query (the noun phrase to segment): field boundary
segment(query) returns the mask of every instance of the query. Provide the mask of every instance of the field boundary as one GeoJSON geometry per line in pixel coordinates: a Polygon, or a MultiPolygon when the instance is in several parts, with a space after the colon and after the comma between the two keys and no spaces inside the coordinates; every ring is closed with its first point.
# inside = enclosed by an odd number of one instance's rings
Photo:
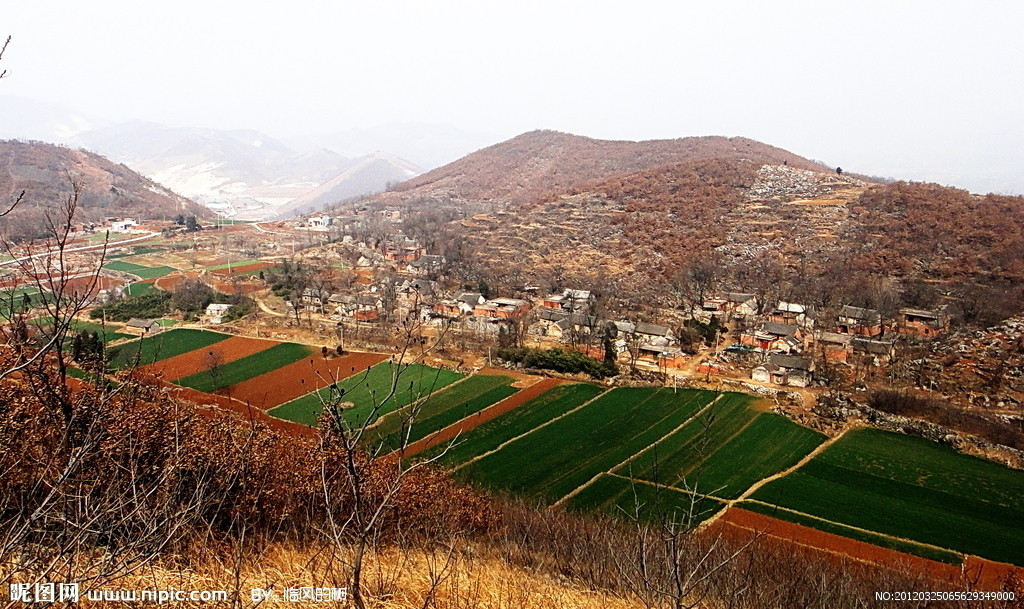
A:
{"type": "MultiPolygon", "coordinates": [[[[789,475],[805,465],[829,447],[837,442],[851,430],[858,428],[858,426],[846,426],[839,433],[823,442],[791,467],[772,475],[766,477],[754,483],[743,493],[735,499],[727,500],[727,508],[731,508],[738,503],[749,500],[752,495],[766,484],[789,475]]],[[[725,510],[715,515],[700,525],[705,528],[713,523],[725,510]]],[[[789,510],[798,513],[794,510],[789,510]]]]}
{"type": "MultiPolygon", "coordinates": [[[[937,550],[954,554],[962,558],[968,555],[966,553],[953,549],[901,537],[831,520],[789,508],[754,499],[746,499],[745,502],[754,503],[782,511],[798,515],[809,519],[826,523],[839,527],[861,532],[879,537],[893,540],[910,545],[937,550]]],[[[742,505],[737,507],[742,510],[742,505]]],[[[729,509],[734,505],[728,505],[729,509]]]]}
{"type": "MultiPolygon", "coordinates": [[[[606,474],[613,475],[621,468],[633,460],[653,449],[664,439],[676,433],[694,421],[706,411],[719,401],[725,394],[720,392],[713,400],[709,402],[675,428],[665,433],[661,438],[639,451],[631,455],[623,461],[605,471],[600,472],[584,483],[555,502],[551,507],[556,507],[561,505],[566,501],[570,499],[598,480],[601,476],[606,474]]],[[[624,476],[617,476],[621,478],[630,479],[624,476]]]]}
{"type": "Polygon", "coordinates": [[[444,386],[437,390],[431,392],[404,406],[391,411],[379,417],[374,422],[364,427],[368,431],[377,428],[387,417],[397,416],[421,404],[436,394],[443,392],[464,382],[471,378],[475,377],[479,373],[475,372],[463,377],[454,382],[444,386]]]}
{"type": "Polygon", "coordinates": [[[462,432],[471,430],[510,411],[515,409],[565,382],[561,379],[547,378],[541,378],[538,382],[521,389],[515,393],[479,411],[406,446],[404,450],[393,451],[392,456],[410,457],[447,441],[456,439],[462,432]],[[469,419],[473,419],[473,425],[467,428],[465,424],[469,419]]]}
{"type": "MultiPolygon", "coordinates": [[[[537,430],[547,426],[585,407],[613,390],[611,389],[605,389],[604,391],[580,405],[560,415],[549,420],[542,424],[532,428],[528,431],[507,440],[491,450],[476,456],[475,457],[456,466],[451,471],[456,471],[481,459],[499,451],[506,446],[532,433],[537,430]]],[[[554,380],[562,380],[560,379],[551,379],[554,380]]],[[[525,391],[530,388],[522,390],[525,391]]]]}

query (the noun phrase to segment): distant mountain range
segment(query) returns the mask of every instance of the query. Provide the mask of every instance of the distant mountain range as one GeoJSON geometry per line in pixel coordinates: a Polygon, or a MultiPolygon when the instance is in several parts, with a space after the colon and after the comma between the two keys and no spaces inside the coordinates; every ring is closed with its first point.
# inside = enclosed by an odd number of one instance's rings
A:
{"type": "Polygon", "coordinates": [[[420,166],[433,167],[458,158],[488,143],[484,137],[442,125],[398,124],[319,135],[290,138],[287,143],[257,131],[178,128],[142,121],[115,124],[75,112],[67,107],[7,96],[0,98],[0,138],[41,141],[83,148],[120,162],[182,195],[236,218],[258,219],[285,216],[349,198],[383,191],[389,186],[422,173],[420,166]]]}

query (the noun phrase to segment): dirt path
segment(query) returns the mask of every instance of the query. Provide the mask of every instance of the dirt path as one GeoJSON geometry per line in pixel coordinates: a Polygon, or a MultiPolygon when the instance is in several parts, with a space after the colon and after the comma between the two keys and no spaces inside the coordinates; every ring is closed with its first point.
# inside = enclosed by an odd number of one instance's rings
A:
{"type": "MultiPolygon", "coordinates": [[[[585,407],[591,403],[607,394],[611,390],[607,389],[593,398],[562,414],[549,420],[542,424],[512,438],[500,444],[494,449],[481,454],[455,467],[453,471],[460,469],[496,452],[508,445],[522,438],[536,430],[547,426],[585,407]]],[[[560,379],[544,379],[548,381],[560,379]]],[[[543,392],[537,392],[538,395],[543,392]]],[[[509,399],[516,397],[512,396],[509,399]]],[[[520,392],[518,395],[524,392],[520,392]]]]}
{"type": "Polygon", "coordinates": [[[402,457],[410,457],[438,445],[455,439],[463,433],[472,430],[478,426],[512,410],[539,396],[549,390],[565,382],[561,379],[543,378],[537,382],[502,400],[425,438],[410,444],[402,453],[402,457]]]}

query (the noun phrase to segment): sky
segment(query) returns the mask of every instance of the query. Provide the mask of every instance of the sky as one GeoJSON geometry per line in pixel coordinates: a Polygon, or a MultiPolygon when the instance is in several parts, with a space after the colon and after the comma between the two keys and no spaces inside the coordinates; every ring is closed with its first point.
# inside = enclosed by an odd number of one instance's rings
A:
{"type": "Polygon", "coordinates": [[[534,129],[551,129],[603,139],[660,139],[704,135],[747,136],[850,171],[957,185],[977,191],[1024,194],[1024,35],[1024,3],[1015,1],[707,2],[522,1],[518,2],[372,0],[361,2],[178,1],[171,3],[97,1],[85,2],[9,2],[0,12],[0,35],[14,38],[0,67],[9,71],[0,93],[59,103],[116,122],[142,118],[174,126],[256,129],[278,137],[345,130],[395,122],[441,123],[503,139],[534,129]]]}

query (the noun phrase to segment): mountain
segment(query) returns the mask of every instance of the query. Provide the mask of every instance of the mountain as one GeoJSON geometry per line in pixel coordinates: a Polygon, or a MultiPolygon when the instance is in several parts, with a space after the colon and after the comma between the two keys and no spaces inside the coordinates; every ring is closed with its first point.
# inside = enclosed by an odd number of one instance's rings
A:
{"type": "Polygon", "coordinates": [[[204,208],[129,169],[94,153],[38,142],[0,141],[0,199],[5,209],[23,190],[26,195],[14,213],[0,221],[7,234],[16,237],[37,237],[43,235],[43,216],[45,212],[57,210],[71,192],[70,179],[80,182],[82,188],[76,221],[98,220],[106,216],[128,216],[138,219],[170,218],[180,213],[200,215],[207,213],[204,208]]]}
{"type": "Polygon", "coordinates": [[[794,167],[824,171],[821,166],[784,150],[744,138],[702,137],[637,142],[600,140],[552,131],[534,131],[486,148],[399,185],[395,190],[411,197],[441,196],[461,200],[523,204],[547,195],[571,192],[590,183],[620,175],[674,163],[704,159],[751,159],[761,163],[788,164],[794,167]]]}
{"type": "Polygon", "coordinates": [[[83,132],[104,127],[108,124],[105,120],[79,112],[59,104],[49,104],[22,97],[6,95],[0,97],[0,139],[18,139],[42,141],[57,143],[69,143],[72,138],[83,132]]]}
{"type": "Polygon", "coordinates": [[[431,169],[444,165],[491,144],[497,139],[488,135],[464,130],[443,124],[415,123],[390,123],[367,128],[350,129],[340,132],[291,137],[284,141],[299,150],[323,148],[330,149],[346,156],[357,157],[383,150],[409,161],[420,167],[431,169]]]}
{"type": "Polygon", "coordinates": [[[375,198],[379,206],[404,206],[409,212],[404,230],[453,262],[454,272],[469,284],[484,276],[496,291],[511,292],[525,286],[595,286],[625,302],[624,310],[641,311],[650,303],[665,302],[692,288],[691,270],[710,267],[708,283],[724,289],[756,291],[763,302],[784,296],[823,307],[840,303],[884,309],[901,300],[922,308],[941,304],[939,297],[954,298],[956,306],[985,309],[971,314],[980,319],[1003,319],[1024,305],[1024,197],[982,196],[940,185],[902,182],[880,184],[834,171],[780,149],[747,139],[711,137],[645,142],[608,142],[551,132],[529,132],[402,183],[375,198]]]}
{"type": "Polygon", "coordinates": [[[380,152],[354,160],[351,166],[313,190],[278,208],[278,213],[284,216],[308,213],[343,200],[382,190],[381,185],[390,186],[418,175],[422,172],[415,165],[387,153],[380,152]]]}
{"type": "MultiPolygon", "coordinates": [[[[366,159],[351,159],[326,149],[299,153],[266,134],[250,130],[223,130],[188,128],[170,128],[154,123],[136,121],[83,133],[73,140],[79,145],[109,155],[177,192],[236,218],[250,219],[273,217],[282,213],[284,206],[316,189],[329,180],[338,181],[336,190],[341,198],[379,192],[391,182],[420,173],[413,166],[392,156],[380,156],[374,169],[368,168],[366,159]],[[340,185],[347,171],[354,176],[347,187],[340,185]]],[[[329,197],[330,188],[320,194],[329,197]]]]}

